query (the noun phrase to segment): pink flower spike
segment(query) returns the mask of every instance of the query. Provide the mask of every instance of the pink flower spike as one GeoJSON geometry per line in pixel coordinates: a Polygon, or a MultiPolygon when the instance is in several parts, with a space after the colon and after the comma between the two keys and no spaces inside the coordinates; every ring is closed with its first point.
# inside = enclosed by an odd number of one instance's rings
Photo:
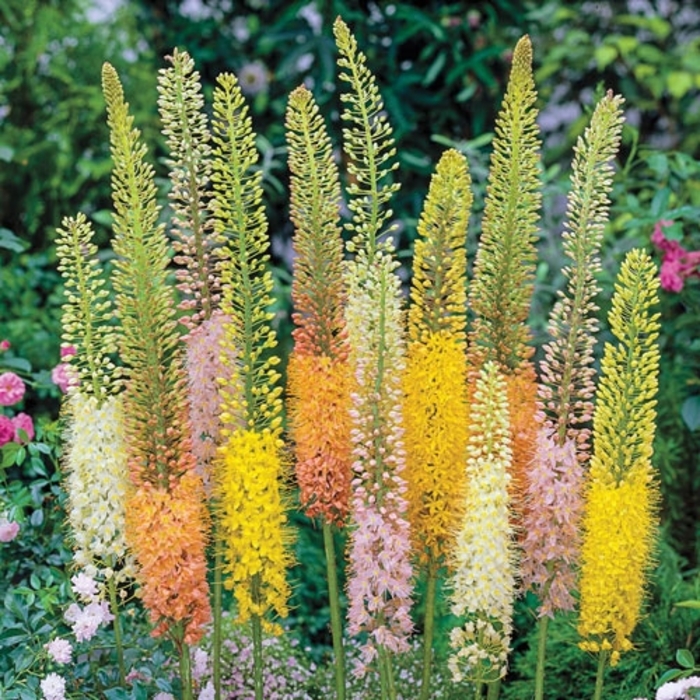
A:
{"type": "Polygon", "coordinates": [[[35,435],[33,420],[30,416],[24,413],[18,413],[12,420],[14,430],[13,441],[19,444],[26,444],[30,442],[34,439],[35,435]]]}
{"type": "Polygon", "coordinates": [[[15,539],[20,529],[19,523],[9,521],[5,518],[0,518],[0,543],[8,543],[15,539]]]}
{"type": "Polygon", "coordinates": [[[7,340],[4,340],[0,341],[0,351],[4,351],[8,350],[11,346],[10,342],[7,340]]]}
{"type": "Polygon", "coordinates": [[[18,402],[23,398],[25,391],[25,385],[23,381],[19,376],[12,372],[0,373],[0,405],[9,406],[18,402]]]}
{"type": "Polygon", "coordinates": [[[46,644],[44,646],[52,660],[60,664],[66,664],[71,662],[71,657],[73,649],[71,644],[68,640],[57,638],[46,644]]]}
{"type": "Polygon", "coordinates": [[[0,414],[0,447],[14,440],[15,428],[10,418],[4,415],[0,414]]]}

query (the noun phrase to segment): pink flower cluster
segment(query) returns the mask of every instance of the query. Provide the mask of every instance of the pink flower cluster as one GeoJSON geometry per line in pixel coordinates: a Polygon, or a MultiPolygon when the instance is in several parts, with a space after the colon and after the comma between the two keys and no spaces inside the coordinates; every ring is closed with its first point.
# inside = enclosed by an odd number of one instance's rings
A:
{"type": "Polygon", "coordinates": [[[536,450],[528,475],[526,502],[528,506],[523,517],[523,529],[521,577],[523,591],[531,590],[537,594],[541,602],[538,615],[553,617],[556,610],[572,610],[574,606],[573,592],[576,586],[577,564],[580,541],[580,521],[582,516],[584,472],[577,457],[575,443],[568,438],[563,445],[558,445],[550,431],[544,428],[538,434],[536,450]]]}
{"type": "Polygon", "coordinates": [[[24,413],[20,413],[11,418],[4,415],[0,414],[0,447],[12,441],[21,444],[25,444],[33,439],[35,435],[34,427],[32,418],[28,415],[24,413]]]}
{"type": "MultiPolygon", "coordinates": [[[[12,441],[21,444],[25,444],[34,438],[34,427],[32,418],[23,412],[11,418],[0,413],[0,447],[12,441]]],[[[11,406],[21,401],[24,396],[26,389],[24,381],[14,372],[9,371],[0,373],[0,406],[11,406]]],[[[7,350],[10,346],[8,341],[4,340],[0,342],[0,351],[7,350]]]]}
{"type": "Polygon", "coordinates": [[[688,251],[677,241],[668,239],[663,233],[663,229],[671,225],[673,221],[661,220],[656,223],[651,239],[655,247],[663,253],[660,275],[660,282],[663,289],[673,292],[680,292],[683,288],[685,280],[690,277],[700,277],[700,251],[688,251]]]}

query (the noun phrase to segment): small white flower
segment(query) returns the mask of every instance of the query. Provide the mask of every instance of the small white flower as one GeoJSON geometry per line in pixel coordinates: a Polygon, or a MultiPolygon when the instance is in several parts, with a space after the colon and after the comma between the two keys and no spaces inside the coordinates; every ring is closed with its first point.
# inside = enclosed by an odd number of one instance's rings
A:
{"type": "Polygon", "coordinates": [[[40,683],[40,685],[43,695],[44,700],[65,700],[65,692],[66,688],[65,679],[61,676],[55,673],[49,673],[40,683]]]}
{"type": "Polygon", "coordinates": [[[159,692],[154,696],[153,700],[175,700],[174,696],[172,694],[165,692],[159,692]]]}
{"type": "Polygon", "coordinates": [[[71,663],[72,645],[68,640],[57,638],[44,645],[44,646],[52,660],[58,663],[62,664],[71,663]]]}
{"type": "Polygon", "coordinates": [[[198,696],[198,700],[215,700],[215,691],[214,686],[212,681],[209,681],[205,686],[200,692],[198,696]]]}
{"type": "Polygon", "coordinates": [[[206,651],[196,647],[193,652],[192,675],[194,680],[199,681],[207,674],[208,655],[206,651]]]}
{"type": "Polygon", "coordinates": [[[241,91],[246,95],[253,96],[266,91],[269,83],[269,75],[267,69],[263,63],[258,61],[243,65],[238,73],[238,79],[241,91]]]}
{"type": "Polygon", "coordinates": [[[71,578],[72,589],[76,595],[85,600],[92,601],[96,599],[98,592],[97,582],[94,579],[83,572],[81,572],[71,578]]]}

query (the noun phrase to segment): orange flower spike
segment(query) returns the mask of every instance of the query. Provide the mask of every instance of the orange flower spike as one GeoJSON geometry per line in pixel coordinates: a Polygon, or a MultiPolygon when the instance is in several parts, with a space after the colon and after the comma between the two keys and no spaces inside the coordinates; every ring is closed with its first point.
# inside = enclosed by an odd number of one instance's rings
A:
{"type": "Polygon", "coordinates": [[[347,361],[332,361],[329,357],[302,355],[295,352],[290,359],[287,372],[290,395],[289,406],[289,421],[293,427],[296,444],[296,473],[302,503],[309,517],[322,517],[326,522],[342,526],[348,513],[351,488],[350,416],[352,376],[347,361]]]}
{"type": "Polygon", "coordinates": [[[535,369],[532,363],[526,362],[516,371],[503,377],[506,382],[511,433],[511,447],[512,451],[511,480],[509,490],[513,503],[513,509],[516,514],[522,514],[524,507],[524,492],[527,482],[527,472],[535,454],[539,424],[535,419],[538,408],[538,384],[535,369]]]}
{"type": "Polygon", "coordinates": [[[204,624],[208,622],[211,614],[206,579],[206,532],[208,521],[201,478],[190,469],[167,490],[145,483],[132,494],[127,505],[126,526],[128,539],[140,565],[138,577],[142,587],[142,598],[154,627],[153,636],[162,636],[179,623],[184,623],[184,643],[194,644],[201,638],[204,624]]]}
{"type": "Polygon", "coordinates": [[[286,118],[291,176],[291,216],[295,229],[294,245],[296,254],[292,294],[295,308],[294,349],[288,367],[288,406],[291,434],[295,442],[296,474],[301,492],[301,502],[309,517],[320,517],[330,524],[343,525],[349,509],[351,470],[350,440],[351,420],[350,416],[352,379],[343,314],[344,306],[343,255],[340,221],[340,187],[337,168],[333,160],[331,143],[310,91],[300,86],[290,95],[286,118]]]}

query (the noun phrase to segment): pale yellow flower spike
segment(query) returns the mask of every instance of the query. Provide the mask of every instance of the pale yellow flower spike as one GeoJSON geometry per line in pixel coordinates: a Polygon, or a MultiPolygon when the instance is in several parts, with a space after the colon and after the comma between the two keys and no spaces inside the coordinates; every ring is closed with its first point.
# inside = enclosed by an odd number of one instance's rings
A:
{"type": "Polygon", "coordinates": [[[580,620],[578,629],[583,640],[580,645],[585,650],[611,653],[611,666],[616,663],[621,652],[632,649],[630,637],[638,621],[642,608],[646,575],[651,564],[657,520],[658,490],[651,463],[656,414],[655,410],[659,365],[658,337],[660,328],[659,315],[651,312],[652,305],[657,303],[658,275],[654,265],[646,252],[636,249],[629,252],[618,275],[609,319],[612,331],[618,342],[605,347],[594,424],[594,445],[583,525],[580,620]]]}

